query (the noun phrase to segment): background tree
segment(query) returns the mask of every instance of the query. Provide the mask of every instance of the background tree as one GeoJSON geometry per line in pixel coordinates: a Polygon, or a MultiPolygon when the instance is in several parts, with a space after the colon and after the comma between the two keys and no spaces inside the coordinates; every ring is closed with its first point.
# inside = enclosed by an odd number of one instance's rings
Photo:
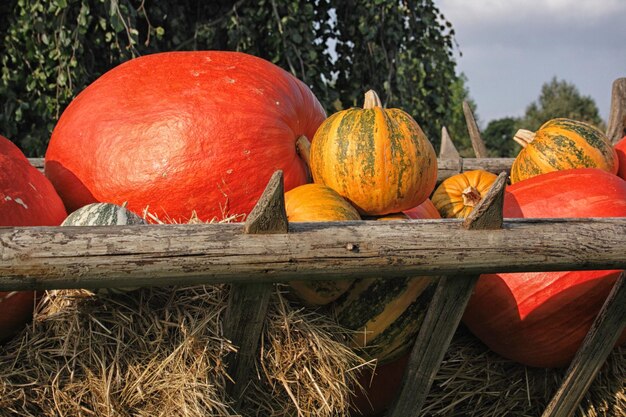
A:
{"type": "Polygon", "coordinates": [[[605,128],[605,124],[599,114],[598,108],[594,100],[589,96],[583,96],[575,85],[563,80],[558,80],[555,76],[551,81],[543,84],[538,100],[530,104],[526,109],[524,117],[520,121],[520,127],[530,130],[536,130],[544,123],[553,118],[564,117],[589,123],[598,127],[603,131],[605,128]]]}
{"type": "Polygon", "coordinates": [[[254,0],[230,0],[162,2],[143,0],[8,0],[0,8],[0,42],[3,51],[0,87],[0,133],[10,138],[30,156],[43,156],[54,124],[71,99],[96,78],[121,62],[140,55],[161,51],[213,49],[242,51],[262,57],[286,69],[308,84],[329,113],[344,108],[362,104],[364,92],[370,88],[376,89],[387,106],[402,108],[414,116],[434,144],[438,145],[441,125],[453,116],[455,84],[457,80],[452,52],[454,31],[431,0],[254,0]]]}
{"type": "Polygon", "coordinates": [[[516,157],[522,147],[513,140],[514,135],[519,128],[521,119],[512,117],[507,117],[490,121],[482,134],[483,139],[488,150],[492,155],[494,157],[516,157]]]}

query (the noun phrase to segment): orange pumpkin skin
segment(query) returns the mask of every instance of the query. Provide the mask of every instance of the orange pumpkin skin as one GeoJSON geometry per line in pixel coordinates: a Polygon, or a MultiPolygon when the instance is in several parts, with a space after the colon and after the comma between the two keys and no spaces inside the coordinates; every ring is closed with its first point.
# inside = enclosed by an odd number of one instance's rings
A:
{"type": "Polygon", "coordinates": [[[517,156],[512,164],[510,178],[512,184],[544,173],[562,170],[580,168],[598,168],[616,175],[618,168],[618,164],[616,152],[604,133],[593,126],[586,123],[564,118],[556,118],[545,123],[534,133],[523,130],[517,132],[515,140],[524,147],[517,156]]]}
{"type": "Polygon", "coordinates": [[[405,214],[412,219],[436,219],[441,218],[440,213],[434,205],[431,199],[428,199],[419,205],[403,212],[405,214]]]}
{"type": "Polygon", "coordinates": [[[626,137],[623,137],[614,147],[618,157],[618,174],[621,178],[626,180],[626,137]]]}
{"type": "Polygon", "coordinates": [[[444,218],[466,218],[487,193],[493,184],[497,177],[495,174],[480,170],[473,170],[454,175],[444,180],[434,192],[431,199],[440,214],[444,218]]]}
{"type": "Polygon", "coordinates": [[[308,87],[287,72],[265,60],[243,53],[219,51],[161,52],[133,59],[112,69],[83,90],[64,111],[53,131],[46,155],[45,172],[59,192],[69,212],[92,202],[128,203],[127,208],[140,215],[146,208],[161,219],[184,222],[195,212],[200,220],[250,213],[274,171],[283,170],[286,191],[307,181],[308,169],[296,151],[295,142],[301,134],[311,138],[325,117],[323,108],[308,87]]]}
{"type": "MultiPolygon", "coordinates": [[[[57,226],[66,218],[66,212],[62,202],[52,185],[43,174],[33,167],[18,147],[4,137],[0,135],[0,226],[57,226]]],[[[5,341],[11,337],[31,319],[35,302],[35,294],[32,290],[18,292],[0,292],[0,342],[5,341]]]]}
{"type": "MultiPolygon", "coordinates": [[[[472,332],[491,349],[504,357],[529,366],[549,368],[567,366],[580,346],[621,271],[608,270],[604,271],[576,271],[488,274],[480,277],[463,316],[463,321],[472,332]]],[[[506,189],[504,204],[504,217],[509,218],[545,218],[626,217],[626,182],[614,175],[598,169],[574,169],[548,173],[514,184],[506,189]]],[[[618,343],[626,342],[625,329],[618,343]]]]}
{"type": "Polygon", "coordinates": [[[366,95],[366,104],[363,109],[353,108],[336,113],[325,120],[317,131],[311,144],[311,170],[314,182],[329,186],[351,202],[364,215],[382,215],[410,209],[422,203],[430,194],[435,187],[437,176],[437,159],[433,148],[420,127],[410,115],[399,109],[383,109],[377,100],[368,100],[366,95]]]}
{"type": "MultiPolygon", "coordinates": [[[[306,184],[297,187],[285,193],[285,206],[289,222],[314,222],[337,221],[349,221],[362,220],[356,209],[342,197],[330,188],[320,184],[306,184]]],[[[318,306],[325,305],[335,300],[345,292],[352,284],[354,280],[344,280],[334,281],[293,281],[289,283],[293,293],[305,304],[312,306],[318,306]]]]}

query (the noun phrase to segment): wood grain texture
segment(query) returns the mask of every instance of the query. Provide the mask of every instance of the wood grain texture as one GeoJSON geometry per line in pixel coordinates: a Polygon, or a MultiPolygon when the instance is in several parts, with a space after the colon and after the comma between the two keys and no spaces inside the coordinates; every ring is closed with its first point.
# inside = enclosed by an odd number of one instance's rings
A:
{"type": "Polygon", "coordinates": [[[487,150],[483,140],[481,136],[471,108],[468,102],[463,101],[463,110],[469,134],[473,149],[476,157],[479,158],[487,158],[488,156],[487,150]]]}
{"type": "Polygon", "coordinates": [[[441,143],[439,157],[442,158],[453,159],[457,159],[461,157],[453,142],[446,127],[443,125],[441,135],[441,143]]]}
{"type": "MultiPolygon", "coordinates": [[[[448,347],[459,324],[466,306],[480,275],[474,274],[453,278],[447,275],[440,279],[424,320],[412,349],[399,394],[389,414],[390,417],[400,417],[419,416],[448,347]]],[[[501,173],[488,192],[461,225],[470,235],[480,230],[497,230],[503,226],[503,209],[504,195],[508,174],[501,173]]]]}
{"type": "Polygon", "coordinates": [[[615,144],[626,135],[626,78],[618,78],[613,83],[612,87],[611,104],[607,129],[607,136],[611,143],[615,144]]]}
{"type": "Polygon", "coordinates": [[[604,218],[600,219],[506,219],[501,230],[462,230],[460,220],[411,220],[390,222],[364,221],[320,223],[292,223],[288,234],[255,235],[243,234],[243,224],[224,224],[52,227],[0,227],[0,291],[36,289],[181,285],[244,282],[289,282],[295,275],[300,279],[347,279],[371,276],[407,276],[535,271],[610,269],[626,269],[626,218],[604,218]]]}
{"type": "Polygon", "coordinates": [[[581,346],[568,369],[561,385],[557,392],[542,415],[542,417],[568,417],[573,415],[580,402],[613,348],[615,344],[626,325],[626,273],[622,272],[581,346]]]}
{"type": "MultiPolygon", "coordinates": [[[[260,341],[273,285],[270,283],[235,283],[230,286],[228,302],[223,318],[224,336],[238,347],[236,354],[232,354],[227,357],[227,366],[228,372],[232,379],[227,385],[226,390],[234,399],[238,408],[244,397],[245,392],[253,370],[256,356],[259,350],[260,341]]],[[[288,232],[288,222],[285,208],[283,172],[279,169],[271,177],[263,193],[244,224],[244,234],[283,234],[288,232]]]]}

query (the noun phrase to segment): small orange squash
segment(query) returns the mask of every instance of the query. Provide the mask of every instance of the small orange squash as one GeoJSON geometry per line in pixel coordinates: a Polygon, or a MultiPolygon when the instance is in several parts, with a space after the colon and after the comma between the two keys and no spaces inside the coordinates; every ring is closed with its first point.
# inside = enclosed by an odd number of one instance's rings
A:
{"type": "MultiPolygon", "coordinates": [[[[307,222],[340,221],[361,220],[359,213],[350,203],[330,188],[320,184],[304,184],[285,193],[285,206],[289,222],[307,222]]],[[[315,306],[325,305],[333,301],[343,294],[352,284],[353,280],[341,280],[339,281],[291,281],[290,285],[293,293],[305,304],[315,306]]]]}
{"type": "Polygon", "coordinates": [[[513,162],[510,176],[512,184],[544,173],[575,168],[598,168],[616,175],[618,168],[617,155],[610,142],[602,131],[591,125],[583,122],[564,118],[557,118],[544,123],[535,133],[522,129],[517,132],[514,138],[523,148],[513,162]]]}
{"type": "Polygon", "coordinates": [[[454,175],[444,180],[434,192],[431,199],[440,214],[444,218],[464,218],[468,216],[476,205],[482,200],[493,184],[497,177],[495,174],[482,170],[473,170],[454,175]]]}
{"type": "Polygon", "coordinates": [[[364,215],[381,215],[409,210],[426,200],[435,187],[437,175],[437,159],[433,147],[418,124],[409,114],[399,109],[384,109],[376,93],[371,90],[366,93],[363,109],[353,108],[335,113],[322,123],[312,141],[310,153],[311,172],[314,182],[329,186],[347,199],[364,215]]]}

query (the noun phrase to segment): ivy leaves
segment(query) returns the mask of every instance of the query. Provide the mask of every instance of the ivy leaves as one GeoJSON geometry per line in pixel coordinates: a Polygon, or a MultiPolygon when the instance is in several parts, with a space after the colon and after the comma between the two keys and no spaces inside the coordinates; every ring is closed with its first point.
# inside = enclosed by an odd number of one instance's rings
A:
{"type": "Polygon", "coordinates": [[[0,22],[7,22],[0,30],[0,42],[3,48],[0,87],[0,133],[12,139],[30,156],[42,156],[55,123],[65,106],[86,86],[113,66],[139,55],[168,50],[214,49],[243,51],[266,59],[289,71],[309,85],[329,113],[352,106],[361,106],[364,92],[371,88],[377,91],[387,106],[402,108],[414,116],[433,142],[437,142],[439,130],[444,120],[451,115],[450,104],[456,79],[454,62],[452,58],[453,31],[431,0],[237,0],[160,2],[144,0],[18,0],[0,8],[0,22]]]}

